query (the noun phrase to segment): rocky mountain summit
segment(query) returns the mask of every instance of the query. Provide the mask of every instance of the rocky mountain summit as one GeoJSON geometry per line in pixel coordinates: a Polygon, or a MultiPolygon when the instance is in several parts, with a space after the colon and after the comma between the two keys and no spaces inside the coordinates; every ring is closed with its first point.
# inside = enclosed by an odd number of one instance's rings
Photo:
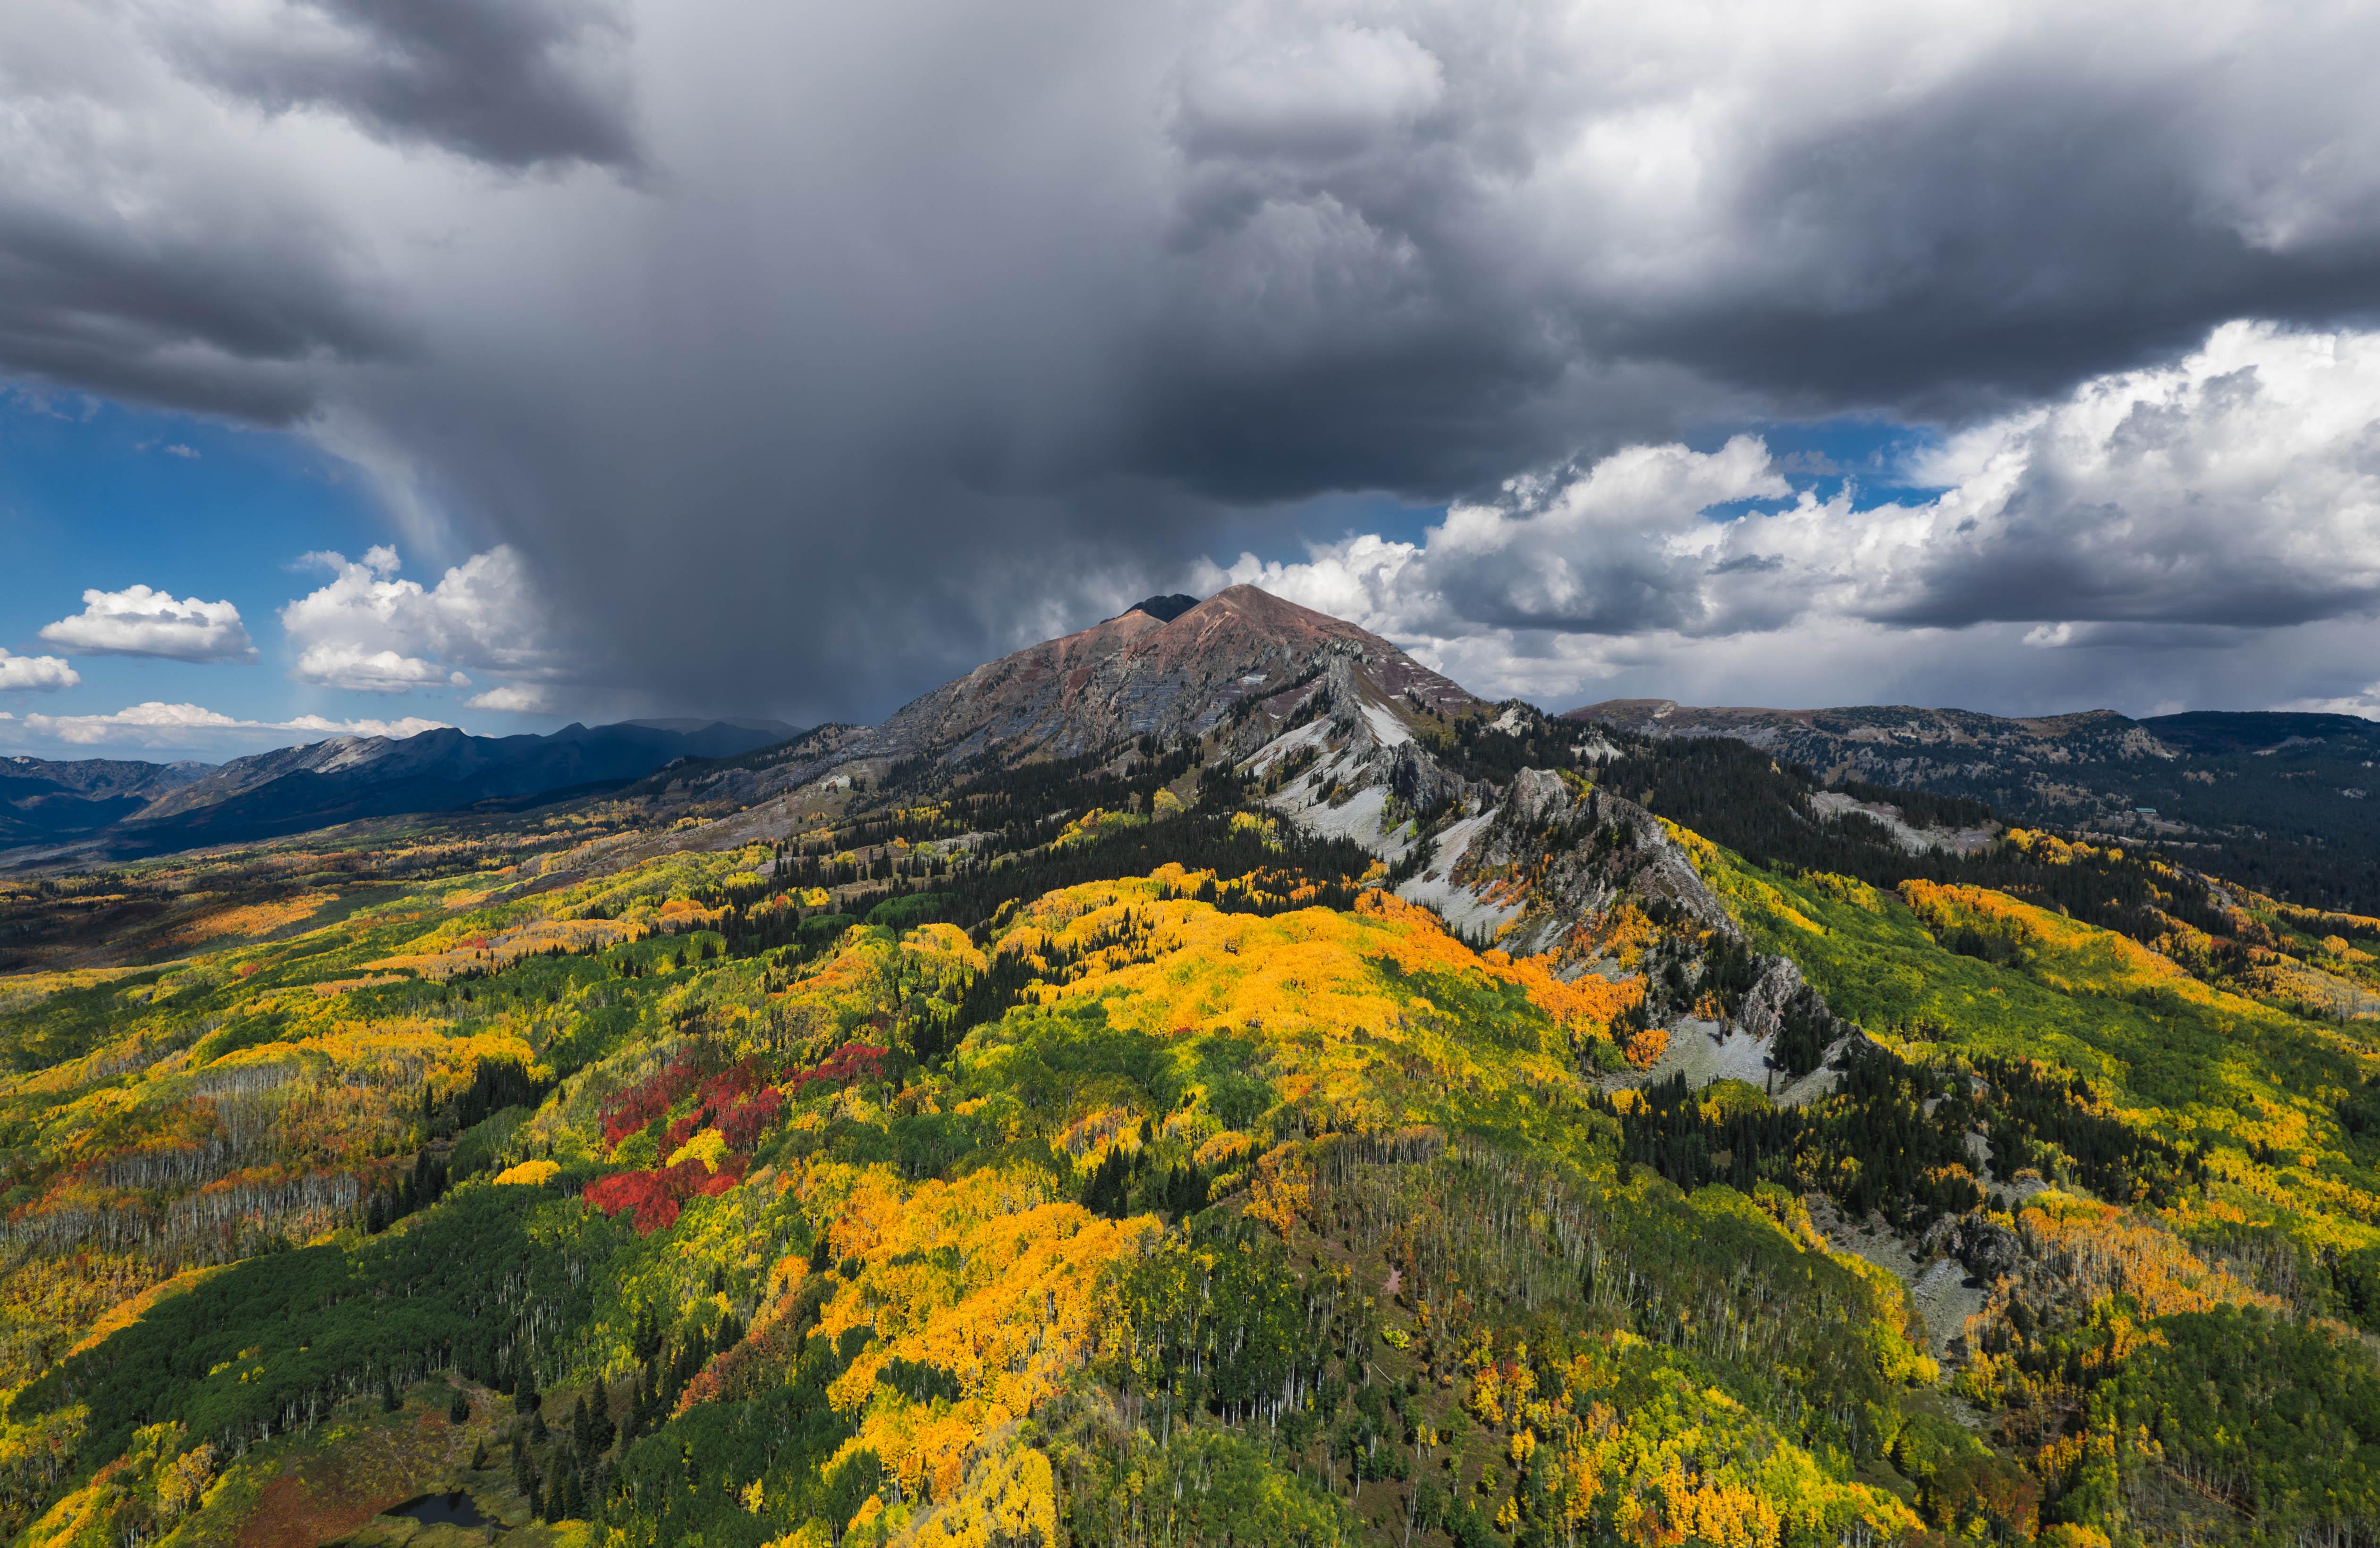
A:
{"type": "Polygon", "coordinates": [[[1092,627],[1014,652],[911,701],[877,728],[825,727],[768,753],[710,770],[690,770],[673,789],[674,801],[750,804],[829,780],[882,780],[906,764],[951,768],[976,758],[1014,764],[1039,757],[1074,758],[1145,736],[1164,742],[1226,732],[1262,743],[1267,727],[1327,702],[1365,720],[1380,747],[1411,739],[1414,717],[1477,716],[1488,705],[1375,634],[1247,586],[1234,586],[1184,608],[1182,596],[1155,598],[1092,627]]]}
{"type": "Polygon", "coordinates": [[[1003,657],[914,701],[892,715],[869,742],[869,756],[894,758],[927,757],[948,762],[995,749],[1002,756],[1075,756],[1117,739],[1147,735],[1164,739],[1204,735],[1245,706],[1265,703],[1336,659],[1352,662],[1373,699],[1470,706],[1480,701],[1375,635],[1248,586],[1235,586],[1184,610],[1174,608],[1182,598],[1156,599],[1099,625],[1003,657]]]}

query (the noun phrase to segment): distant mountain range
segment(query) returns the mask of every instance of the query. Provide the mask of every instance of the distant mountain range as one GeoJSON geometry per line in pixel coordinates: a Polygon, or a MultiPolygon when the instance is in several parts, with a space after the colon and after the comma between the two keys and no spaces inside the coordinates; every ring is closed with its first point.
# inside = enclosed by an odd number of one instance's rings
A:
{"type": "Polygon", "coordinates": [[[1485,701],[1364,628],[1241,585],[1202,600],[1160,596],[1082,631],[1014,651],[918,697],[875,728],[834,724],[747,755],[652,778],[628,793],[706,816],[760,809],[823,780],[916,780],[923,769],[1076,756],[1140,738],[1200,737],[1242,716],[1273,722],[1307,707],[1361,725],[1362,755],[1410,804],[1434,790],[1421,760],[1396,749],[1415,739],[1436,748],[1435,766],[1464,780],[1501,779],[1500,763],[1555,759],[1554,738],[1598,726],[1655,738],[1725,737],[1751,744],[1833,784],[1859,783],[1981,799],[2002,821],[2099,835],[2117,843],[2155,841],[2185,862],[2312,906],[2369,905],[2380,886],[2380,724],[2347,716],[2266,712],[2198,712],[2135,720],[2104,709],[2028,719],[1900,706],[1799,710],[1695,707],[1658,699],[1609,700],[1549,719],[1513,702],[1485,701]],[[1473,735],[1494,723],[1505,741],[1473,735]]]}
{"type": "Polygon", "coordinates": [[[126,760],[94,759],[54,762],[29,756],[0,758],[0,849],[67,838],[91,832],[134,816],[161,798],[184,788],[210,772],[210,766],[190,762],[162,764],[126,760]]]}
{"type": "MultiPolygon", "coordinates": [[[[1239,585],[1207,598],[1156,596],[1089,628],[1006,655],[911,701],[878,726],[828,725],[804,732],[774,720],[644,720],[497,739],[443,730],[407,739],[344,738],[240,758],[217,768],[104,760],[0,759],[0,863],[91,862],[277,837],[367,816],[525,806],[606,792],[710,815],[752,808],[832,778],[876,782],[929,769],[1074,757],[1147,738],[1198,738],[1261,709],[1271,722],[1302,710],[1360,726],[1365,756],[1406,797],[1423,762],[1398,747],[1419,738],[1463,778],[1488,778],[1466,724],[1548,740],[1597,726],[1657,738],[1726,737],[1755,745],[1833,784],[1860,783],[1982,799],[2005,821],[2157,843],[2204,867],[2284,897],[2325,907],[2380,896],[2380,723],[2340,715],[2196,712],[2133,720],[2104,709],[2028,719],[1900,706],[1799,710],[1688,707],[1662,699],[1613,700],[1572,710],[1556,720],[1482,699],[1364,628],[1239,585]]],[[[1537,756],[1527,741],[1497,751],[1498,758],[1537,756]]]]}
{"type": "Polygon", "coordinates": [[[0,760],[0,863],[120,860],[219,843],[254,841],[367,817],[530,805],[619,788],[680,760],[732,757],[800,734],[799,729],[775,720],[633,720],[593,728],[573,724],[549,735],[476,736],[450,728],[406,738],[341,737],[237,758],[216,767],[112,760],[48,761],[26,756],[0,760]]]}
{"type": "Polygon", "coordinates": [[[2007,821],[2156,842],[2212,871],[2313,906],[2368,905],[2380,890],[2380,723],[2350,716],[2286,712],[2191,712],[2135,720],[2103,710],[2028,719],[1900,706],[1799,710],[1689,707],[1657,699],[1626,699],[1571,709],[1562,719],[1665,738],[1721,736],[1745,742],[1833,781],[1849,780],[1982,799],[2007,821]]]}

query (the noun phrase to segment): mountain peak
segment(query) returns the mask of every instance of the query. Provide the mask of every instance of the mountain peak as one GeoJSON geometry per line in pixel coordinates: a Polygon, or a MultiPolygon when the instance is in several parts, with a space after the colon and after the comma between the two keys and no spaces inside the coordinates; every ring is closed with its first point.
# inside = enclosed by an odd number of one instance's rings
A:
{"type": "Polygon", "coordinates": [[[1150,597],[1135,604],[1125,611],[1144,613],[1168,623],[1199,605],[1200,599],[1185,594],[1171,594],[1150,597]]]}
{"type": "Polygon", "coordinates": [[[1246,583],[1223,588],[1178,617],[1162,643],[1152,640],[1149,647],[1172,652],[1206,648],[1210,643],[1231,638],[1261,639],[1281,648],[1309,652],[1334,642],[1354,646],[1363,654],[1385,659],[1403,655],[1393,644],[1352,623],[1289,600],[1246,583]]]}
{"type": "Polygon", "coordinates": [[[1042,752],[1067,757],[1123,738],[1151,733],[1166,738],[1203,734],[1242,705],[1308,680],[1331,651],[1361,657],[1431,703],[1469,701],[1472,696],[1359,626],[1281,599],[1251,585],[1235,585],[1200,601],[1178,596],[1156,598],[1091,628],[1040,643],[986,664],[905,706],[875,732],[834,755],[837,763],[866,757],[965,757],[996,746],[1013,757],[1042,752]]]}

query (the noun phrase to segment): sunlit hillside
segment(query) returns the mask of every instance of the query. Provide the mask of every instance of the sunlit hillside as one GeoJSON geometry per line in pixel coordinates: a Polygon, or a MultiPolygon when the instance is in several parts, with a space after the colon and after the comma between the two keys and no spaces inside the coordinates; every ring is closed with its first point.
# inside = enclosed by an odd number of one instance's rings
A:
{"type": "Polygon", "coordinates": [[[2155,862],[2018,832],[1967,856],[1919,858],[1861,829],[1762,826],[1807,791],[1761,764],[1681,783],[1703,751],[1645,745],[1524,773],[1541,722],[1400,711],[1455,774],[1429,804],[1360,781],[1362,744],[1291,703],[1240,736],[966,774],[867,801],[837,785],[753,842],[675,842],[735,828],[607,819],[576,838],[389,877],[321,919],[276,901],[193,955],[10,978],[0,1009],[7,1174],[0,1521],[24,1543],[556,1542],[648,1545],[1359,1543],[1492,1545],[2363,1541],[2380,1523],[2380,1103],[2372,1018],[2289,988],[2287,973],[2368,982],[2373,922],[2287,909],[2155,862]]]}

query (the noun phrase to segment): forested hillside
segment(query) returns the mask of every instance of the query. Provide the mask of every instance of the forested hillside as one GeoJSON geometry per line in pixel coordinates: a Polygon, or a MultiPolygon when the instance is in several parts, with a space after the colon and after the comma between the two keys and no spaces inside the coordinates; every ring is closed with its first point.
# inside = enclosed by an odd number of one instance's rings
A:
{"type": "Polygon", "coordinates": [[[1563,719],[1670,739],[1735,738],[1832,781],[1861,780],[1986,804],[2007,820],[2091,833],[2122,842],[2149,842],[2247,887],[2309,907],[2369,912],[2380,909],[2380,805],[2374,804],[2373,760],[2380,755],[2380,724],[2346,714],[2192,711],[2132,720],[2107,710],[2019,720],[1953,710],[1885,707],[1797,711],[1692,708],[1662,701],[1633,700],[1585,707],[1563,719]]]}
{"type": "Polygon", "coordinates": [[[841,1543],[1452,1545],[2363,1542],[2380,1535],[2380,920],[2294,908],[2158,853],[1999,824],[1973,804],[1818,781],[1739,742],[1595,737],[1521,707],[1423,695],[1358,641],[1195,731],[1011,757],[982,744],[848,764],[740,813],[662,822],[667,794],[384,840],[371,861],[294,847],[19,889],[6,907],[54,935],[84,912],[295,875],[338,904],[214,924],[197,949],[1,979],[0,1532],[26,1544],[464,1542],[833,1548],[841,1543]]]}

